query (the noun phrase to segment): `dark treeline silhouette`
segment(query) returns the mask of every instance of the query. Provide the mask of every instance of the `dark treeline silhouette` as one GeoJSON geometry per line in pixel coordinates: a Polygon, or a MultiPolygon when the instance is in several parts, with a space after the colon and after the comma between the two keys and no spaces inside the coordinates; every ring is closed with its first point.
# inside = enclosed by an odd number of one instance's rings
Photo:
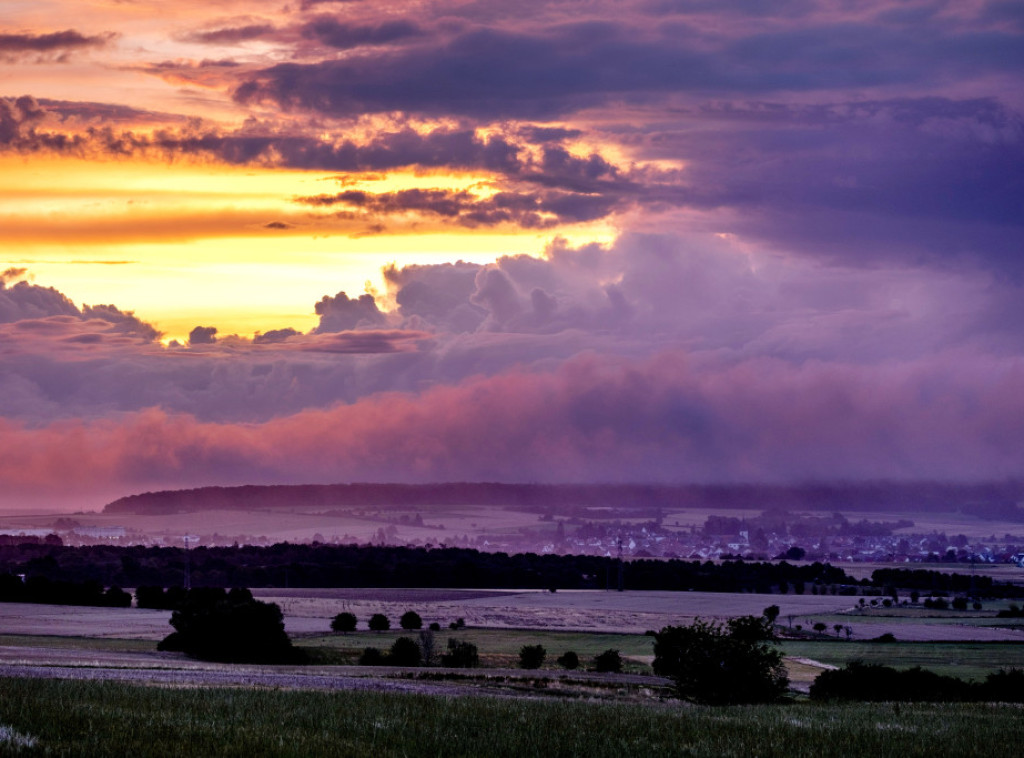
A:
{"type": "Polygon", "coordinates": [[[955,677],[942,675],[916,667],[903,671],[882,665],[853,661],[842,668],[823,672],[816,679],[810,689],[810,697],[814,700],[933,702],[1024,702],[1024,670],[1011,669],[989,674],[983,682],[968,682],[955,677]]]}
{"type": "Polygon", "coordinates": [[[922,590],[926,592],[943,593],[953,592],[983,597],[1021,597],[1024,593],[1021,587],[1015,585],[1000,583],[987,576],[940,572],[926,569],[896,569],[887,568],[875,570],[872,575],[872,582],[879,586],[890,586],[913,590],[922,590]]]}
{"type": "Polygon", "coordinates": [[[144,585],[136,588],[135,595],[137,608],[164,610],[179,610],[184,604],[190,592],[179,585],[166,588],[155,586],[144,585]]]}
{"type": "MultiPolygon", "coordinates": [[[[197,547],[187,553],[193,587],[436,587],[534,589],[601,589],[618,587],[618,559],[599,556],[486,553],[471,549],[278,543],[272,546],[197,547]]],[[[876,570],[873,580],[856,580],[837,567],[817,562],[798,566],[787,562],[712,562],[642,559],[623,563],[623,589],[729,592],[824,592],[852,595],[868,593],[867,588],[905,587],[902,575],[876,570]]],[[[183,584],[186,559],[184,548],[98,545],[77,547],[27,544],[0,547],[0,571],[53,581],[93,582],[106,586],[133,587],[174,587],[183,584]]],[[[974,593],[982,597],[1024,597],[1024,588],[977,576],[974,593]]],[[[908,572],[907,580],[941,587],[949,576],[935,571],[908,572]]]]}
{"type": "MultiPolygon", "coordinates": [[[[601,589],[618,585],[618,559],[597,556],[485,553],[470,549],[307,544],[283,543],[271,546],[199,547],[188,551],[192,586],[227,587],[416,587],[601,589]]],[[[23,545],[0,547],[0,571],[59,580],[85,580],[131,587],[169,587],[182,584],[186,555],[182,548],[99,546],[68,547],[23,545]]],[[[723,592],[774,592],[784,583],[793,587],[861,584],[839,568],[820,563],[798,566],[787,563],[728,561],[721,563],[675,560],[634,560],[624,564],[623,588],[637,590],[693,590],[723,592]]]]}
{"type": "Polygon", "coordinates": [[[0,545],[38,544],[54,545],[58,546],[63,545],[63,540],[56,534],[49,534],[44,537],[27,535],[22,535],[0,534],[0,545]]]}
{"type": "Polygon", "coordinates": [[[0,575],[0,602],[13,602],[47,604],[108,607],[130,607],[132,599],[131,595],[116,586],[105,587],[100,582],[94,581],[53,580],[44,576],[29,576],[25,579],[10,573],[0,575]]]}
{"type": "Polygon", "coordinates": [[[657,485],[625,484],[563,485],[480,483],[399,484],[362,483],[323,485],[250,485],[234,487],[207,487],[187,490],[148,492],[120,498],[104,507],[107,513],[163,514],[225,509],[254,510],[301,506],[319,509],[337,507],[427,507],[435,505],[513,506],[529,510],[555,510],[561,515],[570,516],[575,508],[597,506],[644,512],[668,508],[743,508],[830,511],[897,511],[968,512],[980,517],[1024,521],[1024,511],[1015,502],[1024,500],[1024,480],[993,483],[963,484],[928,482],[847,482],[794,485],[657,485]]]}

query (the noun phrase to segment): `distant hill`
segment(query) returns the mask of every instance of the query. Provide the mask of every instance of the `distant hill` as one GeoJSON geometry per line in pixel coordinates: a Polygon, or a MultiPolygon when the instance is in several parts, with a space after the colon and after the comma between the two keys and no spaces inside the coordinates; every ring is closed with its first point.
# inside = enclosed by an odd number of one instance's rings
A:
{"type": "Polygon", "coordinates": [[[1024,512],[1016,504],[1024,500],[1024,482],[970,484],[877,482],[788,485],[509,484],[505,483],[466,483],[410,484],[363,483],[318,485],[253,485],[150,492],[120,498],[104,507],[104,513],[167,514],[219,510],[269,510],[299,506],[317,509],[367,506],[401,508],[458,505],[506,506],[567,516],[577,509],[607,507],[639,514],[674,508],[739,508],[832,511],[898,511],[967,512],[987,519],[1024,520],[1024,512]]]}

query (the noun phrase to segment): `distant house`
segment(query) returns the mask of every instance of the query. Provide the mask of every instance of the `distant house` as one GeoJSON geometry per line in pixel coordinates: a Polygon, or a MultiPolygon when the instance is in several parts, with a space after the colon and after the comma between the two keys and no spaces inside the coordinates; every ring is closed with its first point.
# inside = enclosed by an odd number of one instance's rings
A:
{"type": "Polygon", "coordinates": [[[126,536],[126,528],[121,526],[79,526],[74,528],[73,533],[81,537],[85,537],[105,539],[114,539],[126,536]]]}

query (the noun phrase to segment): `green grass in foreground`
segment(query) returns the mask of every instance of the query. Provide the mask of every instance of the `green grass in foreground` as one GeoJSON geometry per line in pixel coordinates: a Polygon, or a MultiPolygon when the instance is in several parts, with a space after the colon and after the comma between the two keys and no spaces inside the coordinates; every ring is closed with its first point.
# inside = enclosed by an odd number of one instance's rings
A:
{"type": "Polygon", "coordinates": [[[884,705],[822,706],[810,704],[712,709],[679,705],[647,706],[355,692],[333,693],[239,689],[167,689],[106,682],[0,679],[0,755],[139,756],[450,756],[666,756],[784,756],[794,758],[828,755],[894,757],[950,755],[975,756],[1009,755],[1024,739],[1024,722],[1017,707],[981,705],[884,705]]]}
{"type": "Polygon", "coordinates": [[[876,663],[903,669],[920,666],[940,674],[980,681],[988,674],[1003,668],[1024,668],[1024,645],[1013,642],[982,643],[960,642],[912,642],[878,643],[850,641],[787,641],[780,644],[785,656],[803,657],[838,666],[857,659],[870,663],[876,663]]]}

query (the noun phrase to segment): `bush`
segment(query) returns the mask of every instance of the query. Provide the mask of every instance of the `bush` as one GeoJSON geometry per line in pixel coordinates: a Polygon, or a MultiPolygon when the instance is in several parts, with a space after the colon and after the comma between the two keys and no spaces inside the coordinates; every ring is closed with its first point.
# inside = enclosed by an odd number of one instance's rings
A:
{"type": "Polygon", "coordinates": [[[673,678],[678,696],[701,703],[720,704],[773,702],[781,699],[787,691],[788,681],[782,662],[782,654],[775,647],[772,626],[765,617],[743,616],[723,624],[696,619],[690,626],[671,626],[663,628],[655,637],[653,669],[655,673],[673,678]]]}
{"type": "Polygon", "coordinates": [[[132,595],[116,586],[112,586],[106,590],[103,596],[104,605],[111,607],[130,607],[132,602],[132,595]]]}
{"type": "Polygon", "coordinates": [[[386,661],[384,654],[380,649],[373,647],[366,647],[359,659],[359,665],[370,666],[378,666],[385,665],[386,661]]]}
{"type": "Polygon", "coordinates": [[[371,615],[368,625],[370,630],[377,631],[386,631],[390,629],[390,622],[386,615],[379,613],[371,615]]]}
{"type": "Polygon", "coordinates": [[[595,657],[594,662],[596,672],[612,672],[619,673],[622,669],[622,659],[617,649],[608,649],[595,657]]]}
{"type": "Polygon", "coordinates": [[[336,632],[349,632],[354,631],[357,627],[357,618],[352,612],[342,612],[335,616],[331,623],[331,629],[336,632]]]}
{"type": "Polygon", "coordinates": [[[431,622],[428,627],[430,631],[437,632],[441,630],[440,622],[431,622]]]}
{"type": "Polygon", "coordinates": [[[544,661],[546,656],[546,651],[544,647],[539,645],[525,645],[520,649],[519,658],[520,667],[524,669],[535,669],[540,668],[544,661]]]}
{"type": "Polygon", "coordinates": [[[413,639],[406,637],[399,637],[393,644],[389,653],[387,663],[397,666],[419,666],[422,658],[420,646],[413,639]]]}
{"type": "Polygon", "coordinates": [[[442,665],[446,667],[459,668],[471,668],[479,665],[478,649],[476,645],[465,641],[460,641],[449,637],[447,645],[448,652],[442,655],[442,665]]]}
{"type": "Polygon", "coordinates": [[[1024,702],[1024,670],[1013,668],[1008,670],[1002,669],[998,672],[987,675],[986,680],[980,687],[980,699],[991,702],[1008,702],[1017,703],[1024,702]]]}
{"type": "Polygon", "coordinates": [[[277,605],[255,600],[247,589],[234,589],[226,593],[223,589],[201,588],[189,591],[182,608],[173,612],[170,622],[176,631],[162,641],[157,649],[181,651],[192,657],[207,660],[226,662],[282,663],[297,662],[303,657],[293,648],[284,628],[282,613],[277,605]]]}
{"type": "Polygon", "coordinates": [[[415,611],[408,611],[401,616],[400,621],[401,628],[405,630],[418,630],[422,628],[422,619],[415,611]]]}
{"type": "Polygon", "coordinates": [[[917,667],[904,671],[877,664],[867,664],[860,661],[851,661],[844,668],[826,671],[816,678],[810,689],[810,697],[815,700],[894,701],[927,702],[951,702],[972,700],[975,696],[972,685],[954,677],[944,676],[917,667]]]}
{"type": "Polygon", "coordinates": [[[557,659],[557,663],[564,668],[570,670],[578,669],[579,663],[579,656],[573,651],[568,651],[557,659]]]}

